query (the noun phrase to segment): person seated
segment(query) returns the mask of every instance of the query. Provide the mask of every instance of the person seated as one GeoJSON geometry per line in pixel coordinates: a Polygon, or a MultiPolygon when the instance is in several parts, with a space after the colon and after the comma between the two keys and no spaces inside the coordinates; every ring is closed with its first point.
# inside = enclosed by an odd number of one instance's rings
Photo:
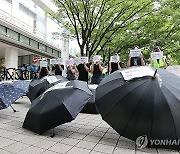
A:
{"type": "MultiPolygon", "coordinates": [[[[145,66],[145,62],[143,54],[141,53],[139,57],[131,57],[131,54],[129,54],[129,58],[127,63],[127,67],[136,66],[145,66]]],[[[135,50],[140,49],[140,47],[136,45],[134,48],[131,48],[135,50]]]]}

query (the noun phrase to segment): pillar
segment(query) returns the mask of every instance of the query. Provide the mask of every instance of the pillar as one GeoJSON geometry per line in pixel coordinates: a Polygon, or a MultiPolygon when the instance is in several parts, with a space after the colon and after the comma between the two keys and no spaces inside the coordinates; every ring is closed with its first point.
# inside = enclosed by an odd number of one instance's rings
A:
{"type": "Polygon", "coordinates": [[[18,66],[18,50],[14,48],[9,48],[9,47],[5,49],[5,67],[8,68],[16,68],[17,70],[18,66]]]}

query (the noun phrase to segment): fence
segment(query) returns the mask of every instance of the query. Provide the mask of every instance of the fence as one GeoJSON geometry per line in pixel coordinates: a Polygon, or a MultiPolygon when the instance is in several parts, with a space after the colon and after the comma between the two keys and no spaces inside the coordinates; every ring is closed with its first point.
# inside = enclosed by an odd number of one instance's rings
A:
{"type": "Polygon", "coordinates": [[[5,80],[26,80],[37,79],[38,77],[36,73],[37,72],[25,70],[23,72],[21,69],[9,68],[2,68],[0,71],[0,81],[5,80]]]}

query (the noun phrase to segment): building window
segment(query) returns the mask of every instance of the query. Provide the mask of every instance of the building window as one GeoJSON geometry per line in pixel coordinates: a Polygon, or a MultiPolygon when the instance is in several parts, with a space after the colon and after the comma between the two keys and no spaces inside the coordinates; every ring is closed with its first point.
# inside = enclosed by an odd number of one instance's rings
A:
{"type": "Polygon", "coordinates": [[[38,49],[38,42],[30,39],[30,46],[31,46],[38,49]]]}
{"type": "Polygon", "coordinates": [[[7,36],[15,40],[18,40],[18,36],[19,34],[18,33],[13,31],[9,29],[7,29],[7,36]]]}
{"type": "Polygon", "coordinates": [[[47,47],[47,52],[51,54],[52,54],[53,50],[51,48],[47,47]]]}
{"type": "Polygon", "coordinates": [[[4,26],[0,26],[0,34],[2,35],[6,35],[6,28],[4,26]]]}
{"type": "Polygon", "coordinates": [[[53,54],[58,57],[59,57],[59,51],[53,50],[53,54]]]}
{"type": "Polygon", "coordinates": [[[39,49],[43,51],[46,51],[46,49],[45,45],[44,45],[40,43],[39,44],[39,49]]]}
{"type": "Polygon", "coordinates": [[[9,3],[12,4],[12,0],[5,0],[9,3]]]}
{"type": "Polygon", "coordinates": [[[20,42],[24,43],[25,44],[29,45],[29,38],[25,36],[21,35],[20,36],[20,42]]]}

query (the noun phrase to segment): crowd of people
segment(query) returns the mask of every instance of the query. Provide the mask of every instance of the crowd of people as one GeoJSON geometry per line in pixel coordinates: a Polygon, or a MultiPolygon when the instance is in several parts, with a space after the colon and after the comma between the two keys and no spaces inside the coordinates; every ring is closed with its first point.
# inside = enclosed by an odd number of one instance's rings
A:
{"type": "MultiPolygon", "coordinates": [[[[99,60],[94,62],[94,61],[89,63],[83,62],[77,65],[76,64],[68,65],[64,66],[63,64],[56,64],[52,65],[51,69],[54,73],[56,75],[60,75],[62,76],[64,69],[66,72],[66,78],[69,80],[75,80],[77,79],[82,81],[89,82],[89,74],[91,74],[92,75],[90,83],[93,84],[99,84],[101,81],[103,77],[103,71],[105,67],[105,66],[100,59],[99,60]]],[[[24,66],[20,69],[24,72],[26,72],[23,70],[27,70],[31,72],[34,72],[39,75],[37,75],[39,79],[49,74],[50,70],[50,66],[44,67],[37,66],[37,62],[35,59],[30,66],[22,65],[24,66]]],[[[130,54],[127,62],[127,67],[136,66],[145,66],[146,64],[145,59],[142,53],[141,52],[139,56],[135,57],[130,54]]],[[[110,74],[114,72],[114,71],[121,70],[122,66],[122,64],[119,59],[118,61],[114,62],[110,61],[109,64],[108,70],[107,70],[106,74],[110,74]]],[[[166,68],[167,66],[167,64],[166,59],[162,58],[163,59],[151,59],[151,65],[156,68],[166,68]]],[[[160,52],[161,50],[159,46],[157,46],[154,48],[154,52],[160,52]]],[[[137,46],[136,46],[131,49],[136,50],[141,49],[137,46]]],[[[30,78],[32,79],[33,78],[33,74],[30,74],[30,78]]],[[[46,61],[46,58],[43,58],[42,61],[46,61]]],[[[23,79],[23,75],[27,75],[22,73],[22,77],[23,79]]]]}

